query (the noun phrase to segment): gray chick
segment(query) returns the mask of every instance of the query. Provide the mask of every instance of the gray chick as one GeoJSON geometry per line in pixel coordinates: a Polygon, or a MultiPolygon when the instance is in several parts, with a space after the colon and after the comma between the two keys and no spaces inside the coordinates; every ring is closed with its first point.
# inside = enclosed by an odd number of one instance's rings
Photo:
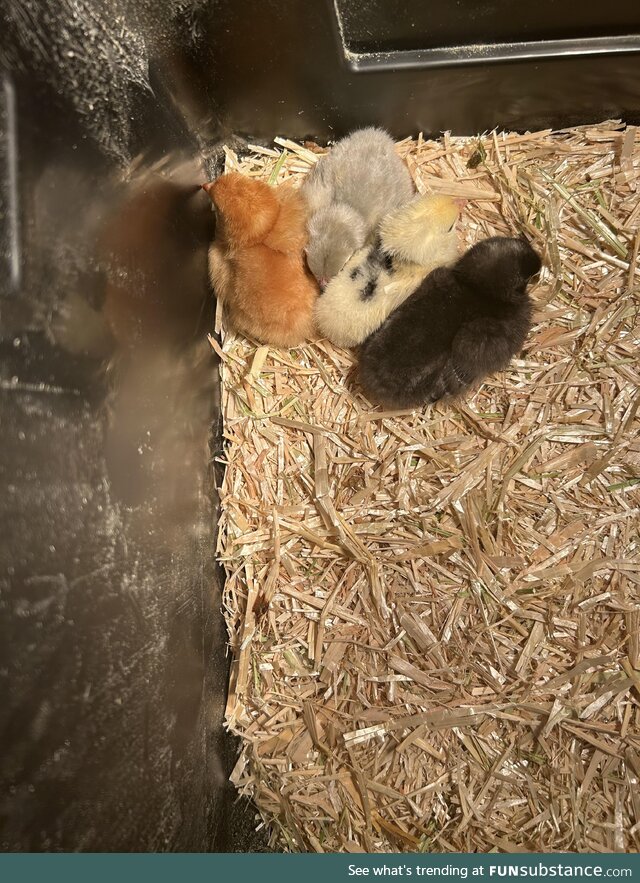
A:
{"type": "Polygon", "coordinates": [[[407,168],[396,152],[393,139],[384,131],[373,126],[356,131],[337,142],[330,152],[317,163],[302,185],[303,192],[309,206],[307,261],[309,268],[322,287],[339,272],[354,252],[373,240],[378,225],[382,218],[411,199],[414,191],[412,181],[407,168]]]}

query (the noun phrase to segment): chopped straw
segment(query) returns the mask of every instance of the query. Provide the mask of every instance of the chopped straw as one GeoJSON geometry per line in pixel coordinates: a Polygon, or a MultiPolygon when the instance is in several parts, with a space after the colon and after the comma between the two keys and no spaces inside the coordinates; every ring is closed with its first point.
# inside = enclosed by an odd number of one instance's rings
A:
{"type": "MultiPolygon", "coordinates": [[[[270,828],[274,848],[309,851],[636,851],[640,846],[640,562],[638,534],[640,499],[638,272],[640,144],[635,131],[615,121],[565,130],[428,141],[406,139],[397,145],[420,192],[437,191],[469,199],[461,219],[461,246],[488,236],[524,233],[545,258],[545,268],[533,293],[538,314],[523,354],[460,401],[414,411],[380,411],[363,397],[354,379],[354,355],[323,340],[289,351],[261,346],[223,330],[221,364],[225,449],[218,554],[226,569],[225,612],[234,656],[226,722],[241,739],[241,754],[232,779],[241,793],[252,797],[270,828]]],[[[226,150],[227,167],[273,182],[300,181],[323,150],[277,138],[275,148],[253,148],[245,157],[226,150]]]]}

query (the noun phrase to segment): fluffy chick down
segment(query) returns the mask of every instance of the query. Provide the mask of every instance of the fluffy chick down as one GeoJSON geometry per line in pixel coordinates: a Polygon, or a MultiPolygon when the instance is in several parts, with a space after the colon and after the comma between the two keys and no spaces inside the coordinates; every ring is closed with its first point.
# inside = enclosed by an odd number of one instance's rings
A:
{"type": "Polygon", "coordinates": [[[434,268],[452,263],[457,258],[458,248],[455,227],[459,212],[459,205],[447,196],[429,195],[416,197],[384,218],[379,229],[379,239],[374,246],[360,249],[328,285],[316,302],[314,317],[318,332],[337,346],[352,347],[359,345],[383,323],[389,314],[407,299],[434,268]]]}
{"type": "Polygon", "coordinates": [[[529,279],[540,270],[540,258],[526,241],[520,238],[494,237],[480,242],[469,250],[451,267],[435,269],[411,296],[365,342],[360,351],[359,380],[369,398],[388,407],[415,407],[462,393],[489,374],[506,367],[511,359],[522,347],[531,326],[532,304],[526,289],[529,279]]]}
{"type": "Polygon", "coordinates": [[[204,186],[216,209],[217,215],[216,238],[209,251],[209,274],[216,296],[223,300],[226,321],[236,330],[260,342],[285,347],[298,345],[313,335],[313,309],[319,289],[305,265],[303,252],[307,239],[307,204],[300,192],[288,186],[273,188],[262,181],[246,177],[236,172],[231,172],[204,186]]]}
{"type": "Polygon", "coordinates": [[[308,228],[307,262],[311,271],[322,286],[337,274],[355,252],[371,242],[382,217],[391,211],[410,200],[414,192],[412,180],[405,164],[396,153],[394,142],[386,132],[379,128],[369,127],[354,132],[336,143],[329,153],[317,163],[304,182],[302,189],[310,209],[308,228]]]}

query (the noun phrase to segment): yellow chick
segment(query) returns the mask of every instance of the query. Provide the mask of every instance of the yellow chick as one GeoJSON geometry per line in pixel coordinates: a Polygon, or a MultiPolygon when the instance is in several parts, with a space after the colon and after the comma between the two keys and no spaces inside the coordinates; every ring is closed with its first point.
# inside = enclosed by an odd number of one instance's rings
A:
{"type": "Polygon", "coordinates": [[[419,196],[387,215],[380,224],[378,239],[374,245],[357,251],[338,274],[329,283],[315,303],[314,320],[318,331],[336,345],[344,347],[356,347],[382,325],[387,316],[412,294],[428,274],[437,267],[449,265],[457,259],[458,249],[455,227],[459,214],[459,204],[449,197],[437,195],[419,196]]]}

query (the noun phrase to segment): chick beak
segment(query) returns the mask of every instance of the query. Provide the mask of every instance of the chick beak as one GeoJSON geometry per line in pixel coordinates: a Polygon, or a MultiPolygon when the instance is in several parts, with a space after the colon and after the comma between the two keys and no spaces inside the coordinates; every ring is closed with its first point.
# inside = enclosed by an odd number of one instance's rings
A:
{"type": "Polygon", "coordinates": [[[321,291],[324,291],[328,282],[328,280],[324,277],[319,280],[319,284],[321,291]]]}
{"type": "Polygon", "coordinates": [[[210,195],[210,191],[213,186],[213,182],[209,182],[201,185],[201,187],[206,193],[210,195]]]}

